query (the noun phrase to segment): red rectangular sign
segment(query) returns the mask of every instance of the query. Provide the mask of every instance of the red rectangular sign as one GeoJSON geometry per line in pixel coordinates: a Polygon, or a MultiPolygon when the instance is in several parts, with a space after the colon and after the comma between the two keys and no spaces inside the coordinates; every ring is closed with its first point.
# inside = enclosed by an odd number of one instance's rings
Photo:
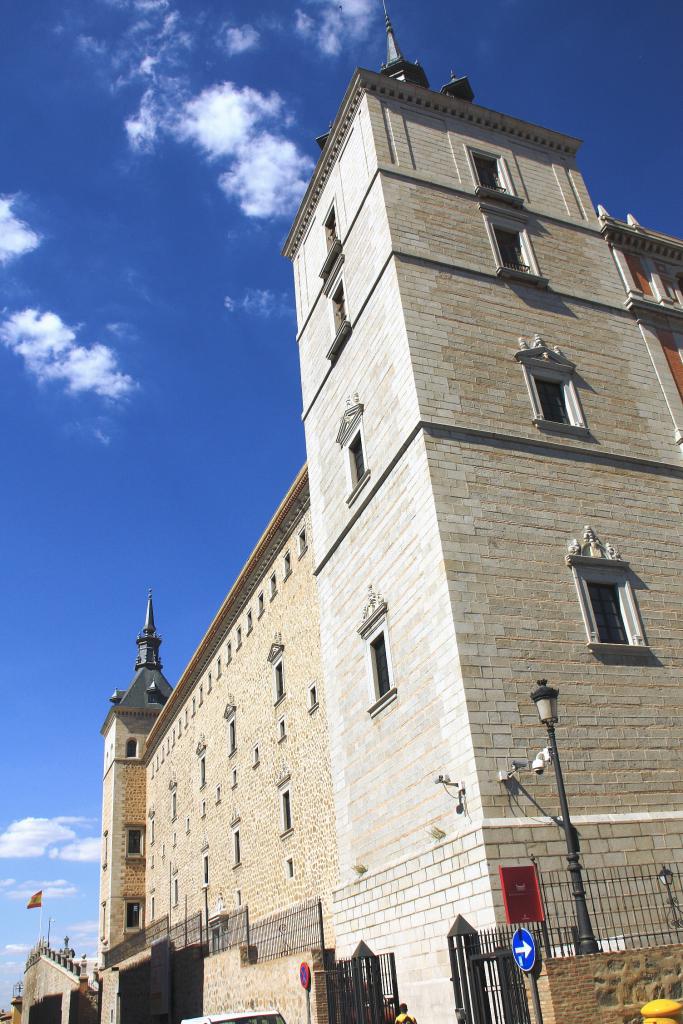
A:
{"type": "Polygon", "coordinates": [[[544,921],[544,913],[537,873],[534,865],[499,867],[499,871],[507,923],[514,924],[544,921]]]}

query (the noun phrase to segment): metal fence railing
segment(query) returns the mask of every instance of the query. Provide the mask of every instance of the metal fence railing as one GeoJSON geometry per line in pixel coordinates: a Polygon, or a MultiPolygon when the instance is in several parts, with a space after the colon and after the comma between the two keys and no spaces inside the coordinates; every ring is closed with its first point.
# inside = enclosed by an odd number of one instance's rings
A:
{"type": "Polygon", "coordinates": [[[210,924],[210,938],[209,953],[213,955],[241,945],[249,945],[249,919],[248,908],[244,907],[238,910],[222,916],[216,921],[210,924]]]}
{"type": "Polygon", "coordinates": [[[289,954],[317,948],[324,950],[324,934],[322,904],[320,899],[311,899],[284,911],[276,913],[253,923],[249,929],[249,945],[254,949],[257,961],[271,960],[289,954]]]}
{"type": "MultiPolygon", "coordinates": [[[[683,943],[683,884],[679,868],[640,866],[585,868],[583,874],[588,907],[596,937],[603,952],[677,943],[683,943]]],[[[576,948],[575,903],[567,872],[553,871],[539,874],[546,915],[543,937],[547,955],[560,956],[574,955],[576,948]]]]}
{"type": "Polygon", "coordinates": [[[152,946],[154,942],[160,939],[168,938],[175,949],[181,949],[187,946],[202,944],[205,940],[203,929],[202,914],[198,912],[170,927],[166,916],[159,919],[140,931],[136,932],[125,940],[104,953],[104,967],[108,968],[122,962],[152,946]]]}

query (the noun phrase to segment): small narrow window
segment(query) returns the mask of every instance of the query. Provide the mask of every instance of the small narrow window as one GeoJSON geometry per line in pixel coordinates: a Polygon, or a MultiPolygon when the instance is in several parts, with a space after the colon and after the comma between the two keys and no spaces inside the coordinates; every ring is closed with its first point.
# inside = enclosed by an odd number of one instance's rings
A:
{"type": "Polygon", "coordinates": [[[284,557],[284,578],[287,579],[291,573],[291,556],[289,552],[287,552],[284,557]]]}
{"type": "Polygon", "coordinates": [[[219,656],[217,660],[217,678],[221,676],[222,672],[221,657],[219,656]]]}
{"type": "Polygon", "coordinates": [[[275,693],[275,699],[276,703],[284,697],[285,693],[285,685],[283,660],[281,659],[274,665],[275,693]]]}
{"type": "Polygon", "coordinates": [[[277,593],[277,582],[276,575],[277,574],[273,573],[270,578],[270,595],[271,601],[277,593]]]}
{"type": "Polygon", "coordinates": [[[298,535],[298,556],[302,557],[306,551],[307,547],[307,540],[306,529],[302,528],[298,535]]]}
{"type": "Polygon", "coordinates": [[[180,738],[182,731],[182,720],[180,717],[177,724],[178,726],[178,737],[180,738]]]}
{"type": "Polygon", "coordinates": [[[242,631],[241,627],[238,627],[236,633],[236,645],[237,649],[240,649],[242,642],[242,631]]]}
{"type": "Polygon", "coordinates": [[[232,658],[232,646],[231,642],[228,642],[227,647],[227,653],[226,655],[228,664],[231,662],[232,658]]]}
{"type": "Polygon", "coordinates": [[[189,834],[190,830],[190,817],[188,816],[186,817],[185,826],[186,834],[189,834]]]}
{"type": "Polygon", "coordinates": [[[178,878],[174,878],[174,906],[177,907],[179,903],[179,882],[178,878]]]}
{"type": "Polygon", "coordinates": [[[217,784],[216,790],[215,801],[217,804],[221,802],[221,786],[217,784]]]}
{"type": "Polygon", "coordinates": [[[127,741],[126,748],[126,758],[137,758],[137,742],[134,738],[127,741]]]}
{"type": "Polygon", "coordinates": [[[228,746],[229,756],[231,756],[235,753],[237,748],[236,737],[236,716],[233,714],[228,723],[228,746]]]}
{"type": "Polygon", "coordinates": [[[209,858],[208,854],[204,854],[203,859],[203,883],[205,886],[209,884],[209,858]]]}
{"type": "Polygon", "coordinates": [[[201,816],[203,819],[206,815],[206,801],[202,799],[201,806],[201,816]]]}
{"type": "Polygon", "coordinates": [[[172,835],[172,844],[173,848],[176,848],[177,844],[177,832],[174,831],[172,835]]]}
{"type": "Polygon", "coordinates": [[[185,711],[185,727],[187,730],[188,724],[188,708],[186,708],[185,711]]]}
{"type": "Polygon", "coordinates": [[[233,862],[234,866],[241,864],[241,849],[240,830],[238,827],[233,829],[233,862]]]}
{"type": "Polygon", "coordinates": [[[200,759],[200,788],[203,788],[206,783],[206,761],[203,755],[200,759]]]}
{"type": "Polygon", "coordinates": [[[235,890],[235,905],[238,910],[242,905],[242,895],[241,890],[235,890]]]}
{"type": "Polygon", "coordinates": [[[285,833],[292,829],[292,815],[290,790],[288,788],[281,791],[280,795],[281,805],[281,820],[282,832],[285,833]]]}
{"type": "Polygon", "coordinates": [[[286,878],[290,879],[294,877],[294,865],[293,858],[290,857],[285,860],[285,872],[286,878]]]}
{"type": "Polygon", "coordinates": [[[126,930],[139,930],[141,925],[141,906],[140,902],[126,902],[126,930]]]}
{"type": "Polygon", "coordinates": [[[199,705],[201,706],[203,703],[203,684],[200,684],[199,691],[199,705]]]}
{"type": "Polygon", "coordinates": [[[177,792],[174,790],[171,795],[171,803],[172,821],[175,821],[177,816],[177,792]]]}
{"type": "Polygon", "coordinates": [[[612,584],[593,582],[588,582],[588,591],[598,633],[598,638],[601,643],[628,644],[629,642],[621,610],[617,586],[612,584]]]}
{"type": "Polygon", "coordinates": [[[370,644],[373,667],[378,699],[390,691],[391,685],[385,637],[384,632],[381,632],[370,644]]]}
{"type": "Polygon", "coordinates": [[[252,612],[250,609],[247,614],[247,634],[251,633],[253,626],[253,619],[252,612]]]}
{"type": "Polygon", "coordinates": [[[336,212],[334,206],[333,206],[325,222],[325,232],[327,251],[329,252],[338,240],[336,216],[336,212]]]}
{"type": "Polygon", "coordinates": [[[260,755],[259,748],[258,744],[254,745],[252,753],[252,763],[255,768],[260,762],[260,755]]]}
{"type": "Polygon", "coordinates": [[[155,819],[153,816],[150,820],[151,837],[150,841],[153,846],[155,839],[155,819]]]}
{"type": "Polygon", "coordinates": [[[231,774],[231,785],[234,790],[237,787],[238,779],[237,767],[233,767],[231,774]]]}
{"type": "Polygon", "coordinates": [[[308,707],[309,711],[315,710],[318,706],[317,684],[314,683],[309,686],[308,693],[308,707]]]}
{"type": "Polygon", "coordinates": [[[494,227],[494,233],[500,256],[502,267],[520,272],[527,273],[532,272],[526,256],[520,232],[494,227]]]}
{"type": "Polygon", "coordinates": [[[501,179],[498,159],[480,154],[473,154],[473,159],[479,182],[482,187],[504,193],[506,189],[501,179]]]}
{"type": "Polygon", "coordinates": [[[348,446],[351,470],[352,485],[356,486],[363,477],[365,473],[365,459],[364,455],[362,433],[358,431],[348,446]]]}
{"type": "Polygon", "coordinates": [[[192,715],[195,716],[196,712],[196,699],[194,696],[192,699],[192,715]]]}
{"type": "Polygon", "coordinates": [[[278,740],[281,741],[285,739],[287,734],[286,731],[286,722],[284,716],[278,720],[278,740]]]}
{"type": "Polygon", "coordinates": [[[138,829],[128,829],[127,854],[129,856],[140,856],[142,853],[142,830],[138,829]]]}
{"type": "Polygon", "coordinates": [[[565,398],[565,390],[563,384],[558,381],[545,380],[534,376],[535,384],[544,419],[555,422],[568,424],[570,421],[567,410],[565,398]]]}
{"type": "Polygon", "coordinates": [[[347,312],[346,301],[343,282],[340,282],[332,297],[332,301],[335,329],[338,332],[347,320],[347,312]]]}
{"type": "Polygon", "coordinates": [[[258,616],[259,618],[263,615],[264,611],[264,595],[262,590],[258,595],[258,616]]]}
{"type": "Polygon", "coordinates": [[[151,905],[150,909],[151,913],[151,919],[154,920],[155,916],[155,898],[152,894],[151,901],[151,905]]]}

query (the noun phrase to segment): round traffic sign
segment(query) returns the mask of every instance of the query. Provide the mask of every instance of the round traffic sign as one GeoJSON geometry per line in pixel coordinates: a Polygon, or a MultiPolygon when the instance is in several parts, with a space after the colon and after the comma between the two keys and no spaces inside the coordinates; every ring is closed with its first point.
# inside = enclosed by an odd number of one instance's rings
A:
{"type": "Polygon", "coordinates": [[[524,928],[520,928],[515,931],[512,940],[512,951],[515,962],[520,970],[525,973],[529,973],[534,969],[537,959],[537,953],[535,940],[531,932],[524,928]]]}
{"type": "Polygon", "coordinates": [[[299,971],[299,977],[302,987],[307,990],[310,988],[311,978],[311,973],[309,965],[305,962],[302,962],[299,971]]]}

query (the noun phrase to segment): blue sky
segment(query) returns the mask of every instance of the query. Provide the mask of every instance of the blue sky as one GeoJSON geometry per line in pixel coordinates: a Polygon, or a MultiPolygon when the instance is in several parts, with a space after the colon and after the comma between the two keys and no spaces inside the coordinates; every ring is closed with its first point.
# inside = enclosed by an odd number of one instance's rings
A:
{"type": "MultiPolygon", "coordinates": [[[[272,0],[5,0],[0,47],[2,162],[0,166],[0,425],[3,489],[0,504],[0,678],[3,687],[4,781],[0,812],[0,1006],[5,1005],[38,929],[38,911],[25,912],[25,897],[43,886],[58,938],[69,932],[78,953],[95,948],[102,723],[111,691],[130,682],[147,587],[153,586],[166,673],[174,683],[274,508],[305,458],[290,269],[278,253],[297,200],[318,153],[313,140],[332,119],[355,65],[378,68],[385,50],[380,0],[272,0]]],[[[406,56],[421,59],[436,89],[455,71],[468,73],[480,103],[584,138],[581,165],[593,197],[617,217],[632,212],[645,225],[683,236],[680,55],[683,9],[671,0],[576,0],[572,7],[533,0],[490,0],[484,5],[391,0],[391,13],[406,56]]]]}

